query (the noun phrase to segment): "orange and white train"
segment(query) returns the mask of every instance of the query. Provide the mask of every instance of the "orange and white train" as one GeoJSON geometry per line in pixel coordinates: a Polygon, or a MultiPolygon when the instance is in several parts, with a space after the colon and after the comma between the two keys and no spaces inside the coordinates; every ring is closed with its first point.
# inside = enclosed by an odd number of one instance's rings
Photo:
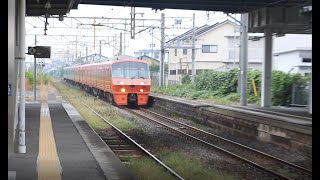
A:
{"type": "Polygon", "coordinates": [[[75,85],[78,85],[88,91],[92,92],[109,100],[117,105],[129,105],[133,104],[135,105],[142,106],[147,105],[151,82],[149,68],[147,61],[129,58],[124,58],[124,59],[108,61],[99,63],[81,65],[70,67],[64,68],[63,78],[68,82],[75,85]]]}

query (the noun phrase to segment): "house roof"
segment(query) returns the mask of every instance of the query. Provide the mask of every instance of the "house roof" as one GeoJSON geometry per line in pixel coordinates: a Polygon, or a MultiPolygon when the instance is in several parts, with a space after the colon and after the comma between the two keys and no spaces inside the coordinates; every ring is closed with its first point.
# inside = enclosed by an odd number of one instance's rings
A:
{"type": "Polygon", "coordinates": [[[295,49],[283,50],[284,51],[273,52],[274,55],[275,53],[275,55],[287,53],[299,51],[312,51],[312,48],[310,47],[296,47],[295,49]]]}
{"type": "MultiPolygon", "coordinates": [[[[218,27],[219,27],[224,24],[229,23],[233,25],[237,25],[235,23],[230,21],[231,20],[224,20],[226,21],[216,23],[212,25],[207,25],[207,24],[200,27],[195,27],[195,37],[197,37],[203,35],[203,34],[208,32],[218,27]]],[[[191,29],[184,33],[166,42],[167,43],[171,43],[177,41],[177,40],[182,41],[192,39],[193,29],[191,29]]]]}
{"type": "Polygon", "coordinates": [[[139,56],[138,59],[142,59],[140,58],[145,57],[151,59],[151,60],[159,62],[159,60],[146,55],[141,55],[143,56],[139,56]]]}
{"type": "Polygon", "coordinates": [[[155,52],[159,52],[161,50],[157,49],[141,49],[143,50],[138,50],[137,53],[142,52],[153,52],[151,51],[155,52]]]}

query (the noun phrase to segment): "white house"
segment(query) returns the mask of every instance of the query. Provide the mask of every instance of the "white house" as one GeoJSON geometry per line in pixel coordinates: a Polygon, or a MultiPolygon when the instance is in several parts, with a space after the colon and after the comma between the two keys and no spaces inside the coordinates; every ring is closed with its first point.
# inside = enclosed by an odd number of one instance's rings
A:
{"type": "Polygon", "coordinates": [[[140,50],[136,52],[134,52],[134,54],[136,57],[145,56],[143,55],[148,56],[155,59],[160,60],[160,50],[156,49],[144,49],[140,50]]]}
{"type": "Polygon", "coordinates": [[[303,75],[307,75],[311,73],[312,59],[312,35],[302,34],[288,34],[284,36],[277,38],[273,38],[273,53],[272,66],[273,70],[277,70],[285,72],[295,73],[299,73],[303,75]]]}
{"type": "MultiPolygon", "coordinates": [[[[234,67],[239,68],[239,26],[228,20],[218,23],[209,26],[207,25],[195,28],[195,64],[196,74],[206,70],[227,70],[234,67]]],[[[192,52],[191,46],[192,44],[192,34],[193,30],[192,29],[166,42],[166,45],[170,47],[169,50],[168,60],[169,66],[169,81],[178,81],[181,79],[181,75],[187,73],[191,74],[192,62],[191,56],[192,52]]],[[[263,58],[263,46],[264,40],[262,39],[259,41],[248,41],[248,68],[261,69],[261,66],[263,58]]],[[[254,35],[249,34],[249,38],[254,35]]]]}

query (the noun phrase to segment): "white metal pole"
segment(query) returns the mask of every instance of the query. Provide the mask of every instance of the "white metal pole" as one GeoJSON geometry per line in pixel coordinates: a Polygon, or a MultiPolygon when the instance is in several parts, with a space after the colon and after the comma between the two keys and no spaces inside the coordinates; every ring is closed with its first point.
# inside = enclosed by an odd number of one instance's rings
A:
{"type": "Polygon", "coordinates": [[[262,71],[261,92],[261,107],[270,107],[271,103],[271,90],[272,62],[272,31],[268,29],[266,29],[264,30],[265,38],[265,46],[264,59],[262,71]]]}
{"type": "MultiPolygon", "coordinates": [[[[309,114],[312,114],[312,69],[311,67],[311,72],[310,77],[311,77],[309,85],[309,114]]],[[[311,66],[312,68],[312,65],[311,66]]]]}
{"type": "MultiPolygon", "coordinates": [[[[37,80],[36,82],[37,76],[37,70],[36,72],[37,67],[36,62],[36,58],[34,58],[34,101],[36,101],[36,84],[37,80]]],[[[36,37],[37,37],[35,34],[35,47],[37,43],[36,37]]]]}
{"type": "Polygon", "coordinates": [[[196,74],[195,65],[195,13],[193,13],[193,25],[192,40],[192,74],[191,81],[192,79],[192,84],[194,84],[196,74]]]}
{"type": "Polygon", "coordinates": [[[248,40],[247,28],[248,24],[248,15],[246,12],[245,14],[241,14],[241,34],[240,59],[240,103],[242,106],[246,106],[247,104],[247,68],[248,58],[247,60],[248,48],[247,46],[248,40]]]}
{"type": "Polygon", "coordinates": [[[161,15],[161,51],[160,68],[160,81],[159,85],[162,86],[164,86],[164,68],[165,70],[164,61],[164,47],[165,39],[164,41],[165,31],[165,15],[163,12],[161,15]]]}
{"type": "Polygon", "coordinates": [[[19,141],[18,152],[21,153],[26,153],[25,136],[25,51],[25,22],[26,4],[26,0],[20,0],[19,7],[18,17],[19,29],[19,44],[20,68],[20,99],[19,120],[19,141]]]}

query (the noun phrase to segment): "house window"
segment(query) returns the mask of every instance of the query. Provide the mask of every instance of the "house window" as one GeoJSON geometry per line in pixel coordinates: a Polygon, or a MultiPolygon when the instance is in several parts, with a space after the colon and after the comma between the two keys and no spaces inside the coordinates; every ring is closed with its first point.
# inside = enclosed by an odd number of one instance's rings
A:
{"type": "Polygon", "coordinates": [[[302,58],[302,62],[310,63],[311,62],[311,58],[302,58]]]}
{"type": "Polygon", "coordinates": [[[202,53],[217,53],[217,45],[202,45],[202,53]]]}
{"type": "Polygon", "coordinates": [[[170,70],[170,75],[176,75],[176,70],[170,70]]]}
{"type": "Polygon", "coordinates": [[[187,49],[183,49],[183,55],[187,55],[187,49]]]}
{"type": "Polygon", "coordinates": [[[187,70],[186,72],[186,69],[178,69],[178,74],[186,74],[187,70]]]}
{"type": "Polygon", "coordinates": [[[177,56],[177,49],[175,49],[175,56],[177,56]]]}

